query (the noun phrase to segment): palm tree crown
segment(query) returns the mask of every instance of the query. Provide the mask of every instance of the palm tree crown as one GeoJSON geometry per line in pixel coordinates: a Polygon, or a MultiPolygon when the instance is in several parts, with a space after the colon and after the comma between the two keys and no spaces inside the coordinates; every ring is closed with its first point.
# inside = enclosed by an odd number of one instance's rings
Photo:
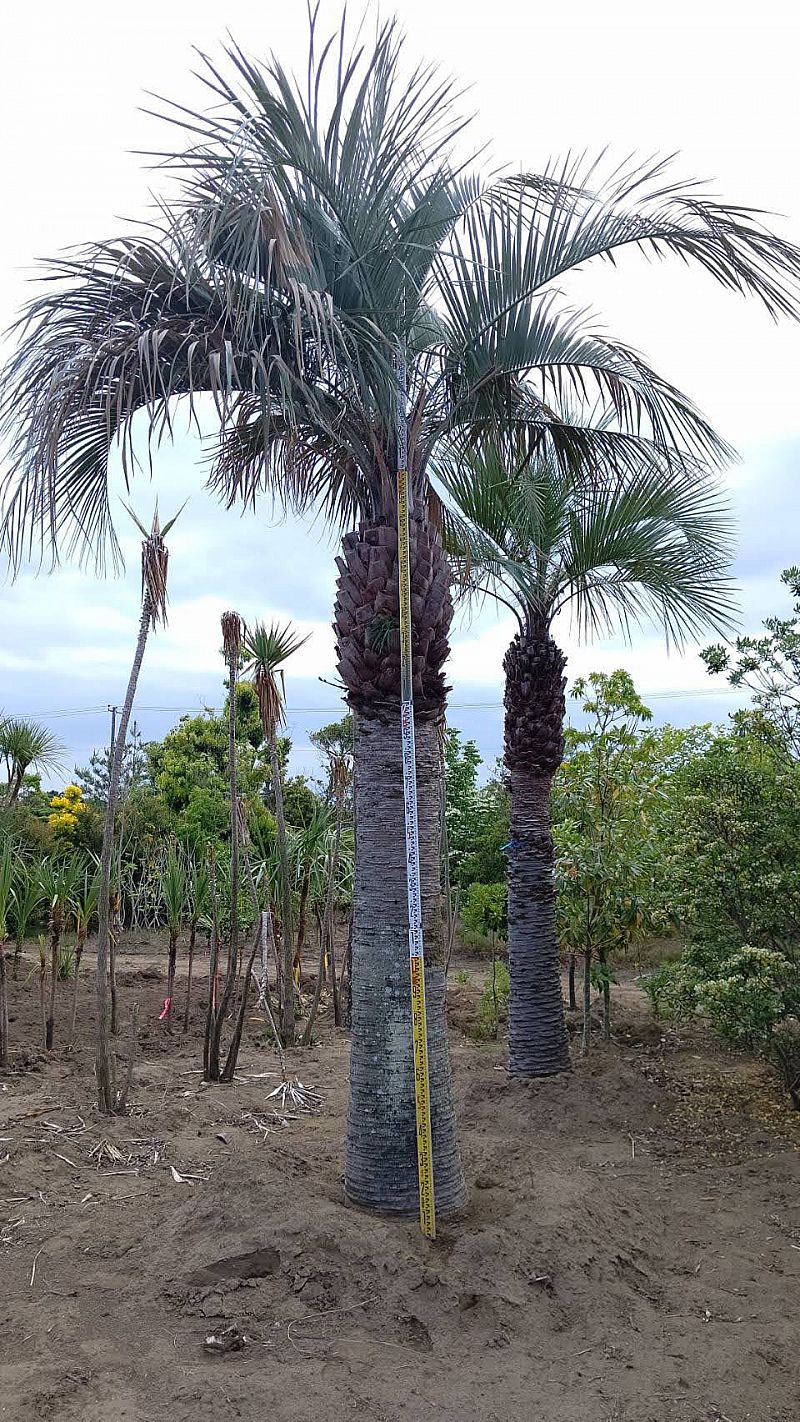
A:
{"type": "Polygon", "coordinates": [[[509,441],[487,441],[468,451],[451,451],[436,460],[436,472],[450,506],[445,513],[448,545],[469,591],[490,593],[513,610],[521,630],[547,634],[556,615],[569,609],[582,636],[630,628],[631,621],[654,620],[676,642],[710,626],[731,626],[734,586],[730,573],[734,527],[716,475],[706,467],[663,460],[646,441],[640,443],[638,465],[621,481],[613,469],[598,469],[585,479],[576,479],[552,458],[528,460],[524,452],[517,468],[509,441]]]}

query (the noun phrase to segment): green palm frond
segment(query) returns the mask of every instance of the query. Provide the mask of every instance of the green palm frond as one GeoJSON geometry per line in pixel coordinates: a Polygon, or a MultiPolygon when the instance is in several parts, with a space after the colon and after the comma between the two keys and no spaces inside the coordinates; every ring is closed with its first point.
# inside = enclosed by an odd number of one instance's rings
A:
{"type": "Polygon", "coordinates": [[[653,622],[663,627],[669,639],[679,642],[707,627],[732,626],[735,597],[730,570],[733,546],[733,522],[715,472],[695,463],[681,464],[663,458],[645,442],[638,467],[621,480],[616,469],[595,470],[591,478],[576,479],[553,460],[538,458],[515,467],[502,443],[489,441],[477,449],[450,451],[436,462],[436,475],[446,499],[445,539],[466,591],[495,597],[513,609],[521,625],[548,627],[560,610],[570,609],[581,636],[597,635],[618,628],[627,634],[632,623],[653,622]]]}
{"type": "Polygon", "coordinates": [[[651,257],[673,255],[698,265],[726,288],[759,298],[771,315],[797,317],[800,307],[800,247],[772,232],[763,220],[769,215],[751,208],[724,203],[701,191],[698,183],[674,176],[676,155],[613,162],[605,152],[593,157],[572,154],[553,162],[543,174],[513,176],[506,184],[526,210],[529,226],[536,235],[534,244],[538,287],[598,256],[613,262],[622,248],[635,244],[651,257]]]}
{"type": "Polygon", "coordinates": [[[275,622],[268,626],[262,623],[255,623],[252,629],[246,628],[242,648],[245,671],[249,672],[256,688],[263,728],[268,736],[274,734],[276,727],[284,722],[285,714],[283,689],[278,680],[282,678],[284,665],[290,656],[306,643],[309,635],[301,636],[294,631],[289,624],[283,626],[275,622]]]}
{"type": "Polygon", "coordinates": [[[197,420],[199,401],[212,397],[220,422],[209,482],[229,502],[251,502],[265,492],[291,507],[315,509],[340,526],[387,515],[396,450],[395,347],[399,339],[407,355],[410,465],[417,490],[424,494],[428,461],[445,437],[480,442],[494,426],[521,421],[538,453],[571,470],[613,466],[625,478],[636,465],[630,438],[644,438],[672,459],[722,462],[732,453],[689,399],[625,343],[601,332],[592,314],[571,305],[558,286],[565,275],[590,260],[611,259],[625,246],[698,265],[724,286],[759,298],[774,316],[799,314],[800,248],[772,233],[758,213],[717,201],[675,177],[671,160],[621,164],[569,157],[535,174],[489,181],[455,158],[464,125],[458,89],[429,66],[410,67],[396,23],[379,23],[373,40],[349,35],[346,23],[323,41],[312,11],[306,84],[298,84],[275,57],[259,64],[229,43],[220,63],[200,57],[207,109],[161,104],[180,140],[161,160],[180,174],[176,197],[148,229],[59,258],[44,269],[45,292],[32,301],[17,328],[18,344],[0,385],[0,433],[9,447],[0,536],[14,563],[38,545],[77,554],[115,547],[107,493],[109,449],[119,441],[127,479],[134,475],[134,414],[144,409],[152,449],[172,435],[176,401],[197,420]],[[604,428],[574,427],[558,411],[596,400],[611,420],[604,428]]]}
{"type": "Polygon", "coordinates": [[[161,876],[161,897],[168,927],[171,933],[178,934],[185,920],[189,906],[189,901],[187,871],[185,854],[180,845],[174,840],[170,840],[161,876]]]}
{"type": "Polygon", "coordinates": [[[11,803],[18,797],[25,776],[30,770],[53,773],[62,769],[64,750],[57,738],[43,726],[29,718],[0,715],[0,758],[5,762],[7,778],[6,794],[11,803]]]}

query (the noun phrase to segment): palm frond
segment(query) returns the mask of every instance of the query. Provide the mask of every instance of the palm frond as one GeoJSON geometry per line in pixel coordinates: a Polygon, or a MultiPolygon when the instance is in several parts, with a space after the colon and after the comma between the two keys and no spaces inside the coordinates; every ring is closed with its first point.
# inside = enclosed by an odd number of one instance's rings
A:
{"type": "Polygon", "coordinates": [[[642,448],[638,467],[621,480],[615,467],[580,481],[554,461],[538,457],[515,468],[508,447],[489,441],[478,449],[456,451],[436,460],[436,475],[447,501],[446,539],[467,593],[492,596],[512,607],[522,625],[548,627],[559,611],[570,608],[582,637],[620,629],[627,634],[632,623],[653,622],[664,628],[668,639],[679,642],[707,627],[730,627],[734,617],[734,585],[731,575],[733,528],[728,505],[714,472],[695,463],[682,465],[664,459],[646,442],[642,448]]]}

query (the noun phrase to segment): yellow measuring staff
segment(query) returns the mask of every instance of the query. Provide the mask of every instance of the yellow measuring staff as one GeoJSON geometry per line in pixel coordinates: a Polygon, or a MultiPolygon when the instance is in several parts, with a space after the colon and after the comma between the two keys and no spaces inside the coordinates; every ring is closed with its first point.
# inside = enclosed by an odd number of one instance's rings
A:
{"type": "Polygon", "coordinates": [[[411,635],[409,538],[408,471],[401,467],[397,477],[401,678],[401,733],[404,794],[410,966],[418,1173],[421,1230],[428,1238],[435,1239],[435,1208],[425,992],[415,751],[411,635]]]}

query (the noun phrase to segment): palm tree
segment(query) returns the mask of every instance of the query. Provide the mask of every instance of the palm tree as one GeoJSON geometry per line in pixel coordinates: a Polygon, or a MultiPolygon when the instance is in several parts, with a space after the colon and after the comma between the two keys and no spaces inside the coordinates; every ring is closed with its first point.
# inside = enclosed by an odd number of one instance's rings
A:
{"type": "Polygon", "coordinates": [[[294,962],[293,920],[291,898],[291,870],[283,798],[283,790],[277,739],[278,726],[285,722],[285,694],[283,684],[283,667],[288,658],[304,644],[307,638],[297,636],[289,626],[281,627],[275,622],[269,627],[257,622],[252,630],[246,630],[244,642],[244,667],[250,672],[257,695],[263,731],[269,747],[271,783],[275,809],[280,876],[283,979],[281,1030],[285,1046],[294,1042],[295,1025],[293,968],[294,962]]]}
{"type": "Polygon", "coordinates": [[[442,458],[437,469],[455,511],[448,514],[449,540],[471,590],[493,595],[515,614],[518,629],[505,656],[505,762],[511,790],[511,839],[508,851],[510,1002],[509,1025],[509,1071],[527,1077],[558,1073],[569,1066],[555,919],[554,852],[550,826],[550,785],[564,755],[565,657],[552,634],[554,619],[569,609],[581,634],[627,630],[632,622],[649,618],[664,627],[668,640],[676,641],[705,627],[731,625],[731,523],[714,476],[705,468],[658,459],[651,446],[643,443],[639,468],[621,480],[613,469],[577,480],[551,460],[530,458],[525,432],[442,458]]]}
{"type": "Polygon", "coordinates": [[[97,1025],[95,1067],[100,1111],[111,1115],[124,1105],[123,1094],[117,1091],[115,1063],[110,1040],[111,1016],[108,978],[111,898],[112,859],[114,848],[116,809],[129,723],[150,627],[166,623],[167,582],[169,554],[164,540],[175,523],[178,514],[161,529],[156,509],[149,533],[129,509],[142,537],[141,566],[141,613],[136,647],[112,754],[101,854],[96,967],[96,984],[97,1025]]]}
{"type": "Polygon", "coordinates": [[[598,335],[589,314],[570,308],[558,287],[571,268],[632,246],[691,259],[734,290],[758,295],[773,314],[796,314],[800,251],[764,228],[758,216],[689,188],[659,162],[607,172],[577,159],[487,186],[450,159],[463,125],[454,88],[426,67],[409,71],[395,25],[382,25],[373,44],[317,43],[312,22],[307,97],[275,59],[260,67],[229,47],[230,79],[209,61],[204,77],[216,100],[212,113],[172,113],[192,134],[193,149],[173,157],[184,179],[179,209],[162,226],[62,258],[49,268],[54,282],[29,305],[4,381],[1,414],[11,448],[3,531],[13,561],[42,539],[64,549],[103,551],[109,538],[108,453],[115,438],[132,473],[133,412],[144,408],[152,434],[172,431],[172,402],[213,394],[225,434],[213,483],[233,502],[272,489],[286,503],[317,504],[345,533],[335,618],[340,672],[356,722],[355,807],[357,854],[353,931],[353,1043],[346,1179],[350,1199],[380,1209],[416,1210],[418,1190],[400,765],[396,486],[398,429],[408,420],[418,792],[437,1208],[444,1214],[464,1200],[447,1059],[439,877],[440,755],[450,617],[449,571],[429,502],[428,461],[443,435],[474,430],[523,403],[539,445],[571,467],[604,459],[624,468],[632,457],[630,432],[645,427],[659,446],[725,454],[726,449],[691,403],[624,344],[598,335]],[[618,421],[604,432],[563,421],[552,408],[559,390],[592,384],[618,421]],[[408,401],[399,418],[393,358],[399,344],[408,370],[408,401]]]}
{"type": "Polygon", "coordinates": [[[5,761],[7,781],[5,789],[5,801],[8,806],[14,804],[19,796],[25,776],[31,769],[41,772],[54,772],[61,769],[63,749],[57,739],[44,727],[32,720],[18,717],[0,717],[0,757],[5,761]]]}

